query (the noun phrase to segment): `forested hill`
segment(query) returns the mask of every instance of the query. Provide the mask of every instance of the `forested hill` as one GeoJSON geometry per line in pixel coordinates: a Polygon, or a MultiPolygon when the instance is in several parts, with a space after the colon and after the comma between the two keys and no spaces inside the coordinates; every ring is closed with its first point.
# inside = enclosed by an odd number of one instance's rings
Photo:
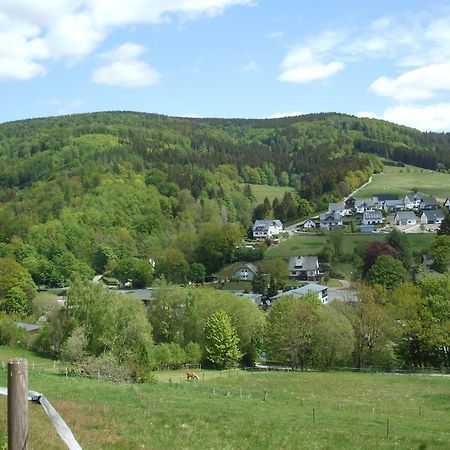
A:
{"type": "Polygon", "coordinates": [[[337,114],[321,114],[266,120],[172,118],[158,115],[126,112],[109,112],[20,121],[0,125],[0,256],[10,256],[27,268],[37,283],[63,284],[71,272],[76,270],[90,276],[95,272],[117,273],[130,271],[137,258],[157,258],[157,274],[182,282],[200,261],[210,273],[234,258],[233,251],[251,222],[255,204],[250,191],[242,187],[243,183],[292,186],[300,197],[318,206],[334,198],[340,198],[365,181],[380,166],[378,156],[428,168],[446,170],[450,168],[450,135],[421,132],[386,122],[337,114]],[[124,260],[129,266],[119,267],[124,260]]]}

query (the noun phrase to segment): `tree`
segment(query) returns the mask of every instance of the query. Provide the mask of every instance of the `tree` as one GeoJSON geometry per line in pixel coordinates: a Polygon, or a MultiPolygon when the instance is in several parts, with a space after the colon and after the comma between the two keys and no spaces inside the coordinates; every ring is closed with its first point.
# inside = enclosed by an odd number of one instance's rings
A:
{"type": "Polygon", "coordinates": [[[362,276],[365,277],[372,266],[380,255],[389,255],[395,258],[398,258],[399,254],[392,246],[387,243],[383,241],[375,240],[368,245],[364,252],[363,259],[362,276]]]}
{"type": "Polygon", "coordinates": [[[299,298],[291,296],[285,296],[277,300],[271,307],[268,314],[265,341],[266,349],[272,359],[278,362],[288,364],[293,368],[300,363],[303,371],[307,357],[312,353],[314,340],[314,328],[317,322],[319,305],[317,302],[317,295],[313,292],[315,299],[308,294],[299,298]]]}
{"type": "Polygon", "coordinates": [[[223,311],[217,311],[210,316],[206,323],[205,330],[205,353],[206,359],[214,366],[218,368],[227,368],[237,364],[243,355],[238,349],[239,339],[235,329],[232,324],[229,316],[223,311]]]}
{"type": "Polygon", "coordinates": [[[252,280],[252,289],[253,293],[262,294],[262,296],[265,292],[268,284],[267,277],[260,269],[254,276],[252,280]]]}
{"type": "Polygon", "coordinates": [[[438,235],[450,235],[450,212],[447,212],[444,219],[441,224],[437,232],[438,235]]]}
{"type": "Polygon", "coordinates": [[[402,283],[406,276],[406,271],[401,261],[389,255],[379,255],[367,274],[367,281],[372,285],[379,284],[384,286],[389,290],[402,283]]]}
{"type": "Polygon", "coordinates": [[[185,349],[186,357],[186,361],[188,364],[192,364],[196,365],[200,363],[202,356],[201,348],[199,344],[197,343],[192,342],[188,342],[185,349]]]}
{"type": "Polygon", "coordinates": [[[301,217],[306,217],[310,216],[313,212],[313,209],[311,203],[306,199],[300,198],[298,201],[298,216],[301,217]]]}
{"type": "Polygon", "coordinates": [[[331,231],[328,236],[327,241],[332,249],[333,249],[333,254],[334,258],[338,259],[342,257],[343,252],[343,248],[344,230],[339,228],[336,228],[331,231]]]}
{"type": "Polygon", "coordinates": [[[315,364],[329,371],[334,366],[347,363],[353,350],[354,336],[353,327],[347,318],[329,305],[319,311],[318,321],[314,331],[314,350],[313,357],[315,364]]]}
{"type": "Polygon", "coordinates": [[[448,267],[450,260],[450,236],[448,235],[441,234],[434,239],[431,249],[430,255],[433,260],[432,269],[438,271],[436,272],[445,273],[448,271],[448,267]]]}
{"type": "Polygon", "coordinates": [[[114,273],[117,278],[124,284],[130,281],[134,288],[144,288],[150,285],[153,279],[153,268],[147,260],[131,257],[132,258],[127,258],[120,261],[114,273]]]}
{"type": "Polygon", "coordinates": [[[397,229],[393,229],[389,234],[388,240],[388,244],[392,246],[399,253],[399,257],[403,264],[406,269],[410,268],[413,262],[412,248],[411,243],[406,233],[401,232],[397,229]]]}
{"type": "Polygon", "coordinates": [[[194,283],[202,283],[205,281],[206,271],[204,265],[200,263],[192,263],[189,268],[189,271],[187,276],[188,280],[194,283]]]}

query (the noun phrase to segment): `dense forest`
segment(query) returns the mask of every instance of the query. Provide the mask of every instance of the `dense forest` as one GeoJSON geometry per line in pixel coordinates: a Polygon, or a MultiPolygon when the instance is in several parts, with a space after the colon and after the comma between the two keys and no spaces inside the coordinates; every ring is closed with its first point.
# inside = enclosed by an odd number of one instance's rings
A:
{"type": "Polygon", "coordinates": [[[426,133],[374,119],[362,119],[340,114],[317,114],[271,120],[216,119],[190,119],[129,112],[87,114],[13,122],[0,125],[0,256],[25,268],[37,285],[59,286],[66,283],[71,273],[77,272],[90,277],[97,273],[109,273],[122,280],[135,279],[137,285],[147,285],[154,276],[176,282],[199,279],[236,259],[237,248],[251,225],[255,212],[265,211],[263,205],[257,205],[248,184],[291,186],[296,192],[277,202],[275,210],[286,219],[302,215],[300,211],[320,210],[327,202],[340,199],[368,179],[371,174],[382,169],[379,157],[439,170],[450,170],[450,134],[426,133]],[[140,263],[149,257],[157,262],[152,274],[140,263]]]}

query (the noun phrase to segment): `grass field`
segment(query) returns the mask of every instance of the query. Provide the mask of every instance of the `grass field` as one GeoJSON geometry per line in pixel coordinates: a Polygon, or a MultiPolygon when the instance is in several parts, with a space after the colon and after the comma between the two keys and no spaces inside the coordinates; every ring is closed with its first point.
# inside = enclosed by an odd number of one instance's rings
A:
{"type": "Polygon", "coordinates": [[[285,192],[294,192],[294,189],[290,187],[263,185],[250,184],[251,189],[253,194],[255,198],[258,203],[262,203],[267,195],[270,202],[272,203],[277,196],[280,200],[283,198],[285,192]]]}
{"type": "MultiPolygon", "coordinates": [[[[322,249],[327,239],[327,234],[319,234],[305,233],[290,238],[281,242],[274,247],[271,247],[266,254],[266,257],[284,257],[300,255],[318,255],[322,249]]],[[[343,250],[345,254],[351,254],[359,246],[374,240],[383,240],[387,239],[388,234],[363,234],[358,233],[354,234],[345,234],[343,241],[343,250]]],[[[421,253],[427,251],[436,235],[433,234],[409,234],[407,235],[411,242],[414,253],[421,253]]]]}
{"type": "Polygon", "coordinates": [[[420,192],[434,196],[442,201],[450,196],[450,175],[416,167],[411,166],[401,167],[384,166],[384,172],[373,176],[372,182],[360,190],[355,195],[356,198],[369,198],[373,195],[379,193],[390,193],[398,195],[399,197],[411,191],[415,188],[420,192]]]}
{"type": "MultiPolygon", "coordinates": [[[[172,373],[173,384],[168,383],[168,373],[164,372],[161,383],[138,385],[114,383],[93,379],[69,377],[29,370],[29,388],[41,392],[50,400],[69,426],[82,447],[86,449],[283,449],[448,449],[450,440],[450,385],[448,377],[342,373],[286,372],[277,373],[233,371],[227,372],[207,372],[204,381],[200,370],[200,382],[181,381],[178,375],[181,371],[172,373]],[[389,418],[389,434],[387,428],[389,418]]],[[[39,405],[30,404],[29,449],[61,449],[65,448],[39,405]]],[[[6,442],[6,397],[0,399],[0,447],[6,442]]],[[[6,386],[6,371],[0,372],[0,385],[6,386]]]]}

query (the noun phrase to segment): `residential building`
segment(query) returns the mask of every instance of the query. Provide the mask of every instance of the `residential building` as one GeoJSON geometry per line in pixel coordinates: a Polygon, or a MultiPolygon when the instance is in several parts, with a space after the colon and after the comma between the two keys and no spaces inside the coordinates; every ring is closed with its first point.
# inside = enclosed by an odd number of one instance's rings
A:
{"type": "Polygon", "coordinates": [[[446,198],[446,199],[443,204],[443,206],[444,206],[448,209],[450,210],[450,198],[446,198]]]}
{"type": "Polygon", "coordinates": [[[396,227],[397,226],[401,226],[416,225],[417,223],[417,218],[414,212],[412,211],[401,211],[396,214],[394,219],[396,227]]]}
{"type": "Polygon", "coordinates": [[[404,210],[405,208],[403,201],[404,200],[397,199],[393,200],[388,200],[384,201],[383,210],[389,212],[393,211],[404,210]]]}
{"type": "Polygon", "coordinates": [[[258,269],[254,264],[250,263],[244,263],[235,270],[232,276],[232,279],[242,281],[249,281],[253,280],[254,277],[258,271],[258,269]]]}
{"type": "Polygon", "coordinates": [[[445,217],[443,212],[440,210],[427,210],[422,213],[420,221],[421,221],[421,224],[441,224],[445,217]]]}
{"type": "Polygon", "coordinates": [[[362,225],[370,225],[379,224],[383,223],[384,220],[383,216],[382,211],[376,210],[378,211],[372,210],[366,210],[363,215],[362,225]]]}
{"type": "Polygon", "coordinates": [[[360,200],[356,200],[354,206],[356,210],[357,213],[359,213],[363,214],[366,210],[374,208],[373,207],[373,203],[371,200],[367,199],[362,199],[360,200]]]}
{"type": "Polygon", "coordinates": [[[283,225],[280,220],[255,220],[253,227],[253,237],[256,239],[261,239],[270,238],[277,235],[283,231],[283,225]]]}
{"type": "Polygon", "coordinates": [[[397,200],[397,196],[390,194],[377,194],[372,196],[373,209],[383,209],[384,205],[385,202],[389,200],[397,200]]]}
{"type": "Polygon", "coordinates": [[[341,215],[339,216],[342,216],[346,214],[346,210],[345,205],[344,203],[329,203],[328,212],[333,213],[337,213],[341,215]]]}
{"type": "Polygon", "coordinates": [[[300,297],[310,292],[315,292],[318,294],[319,298],[323,304],[328,303],[328,290],[327,286],[324,286],[316,284],[308,284],[299,288],[298,288],[283,292],[272,297],[270,299],[268,302],[269,307],[275,301],[285,296],[289,296],[300,297]]]}
{"type": "Polygon", "coordinates": [[[319,215],[320,222],[320,226],[321,228],[332,229],[336,227],[341,226],[343,225],[342,216],[338,213],[334,213],[326,212],[328,213],[323,213],[319,215]]]}
{"type": "Polygon", "coordinates": [[[420,203],[419,208],[422,210],[430,210],[435,209],[439,207],[439,204],[435,197],[424,197],[420,203]]]}
{"type": "Polygon", "coordinates": [[[319,265],[317,256],[299,256],[295,257],[290,257],[289,259],[288,268],[291,278],[295,278],[303,280],[317,280],[321,275],[319,271],[319,265]]]}
{"type": "Polygon", "coordinates": [[[403,199],[403,202],[406,209],[411,209],[418,208],[420,204],[421,201],[423,200],[424,196],[422,193],[416,192],[409,192],[411,193],[407,193],[403,199]]]}
{"type": "Polygon", "coordinates": [[[304,222],[302,226],[304,228],[310,229],[311,228],[316,228],[318,226],[317,224],[314,220],[310,219],[304,222]]]}

